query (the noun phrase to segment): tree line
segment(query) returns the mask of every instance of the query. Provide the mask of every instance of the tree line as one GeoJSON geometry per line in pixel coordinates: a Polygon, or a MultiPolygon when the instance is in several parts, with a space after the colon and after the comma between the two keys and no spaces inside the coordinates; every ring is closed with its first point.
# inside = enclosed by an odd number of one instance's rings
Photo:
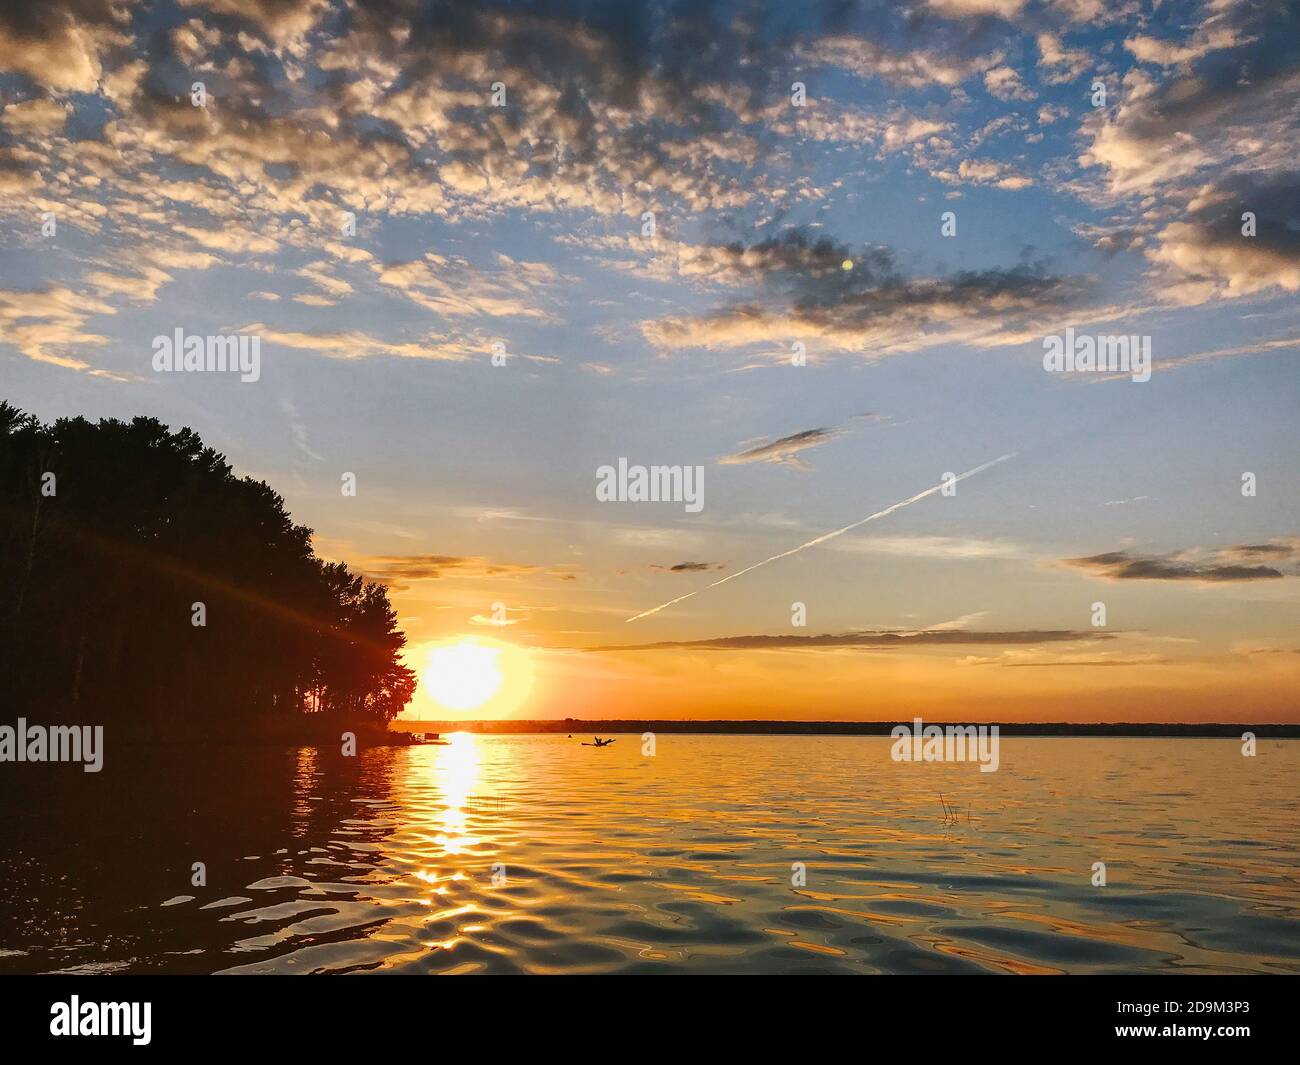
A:
{"type": "Polygon", "coordinates": [[[137,727],[151,733],[230,733],[311,721],[387,722],[405,706],[415,689],[415,674],[399,660],[405,641],[384,587],[313,554],[310,529],[294,523],[280,496],[264,482],[235,475],[225,458],[186,427],[174,432],[156,419],[61,419],[49,424],[0,401],[0,699],[33,721],[91,720],[137,727]]]}

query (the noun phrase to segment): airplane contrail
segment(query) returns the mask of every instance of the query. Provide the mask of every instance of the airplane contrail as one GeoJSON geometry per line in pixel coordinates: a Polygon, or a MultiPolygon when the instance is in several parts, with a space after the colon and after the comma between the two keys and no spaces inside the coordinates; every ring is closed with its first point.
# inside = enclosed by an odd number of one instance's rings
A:
{"type": "MultiPolygon", "coordinates": [[[[843,527],[821,535],[809,541],[760,561],[711,583],[628,618],[625,622],[632,622],[657,613],[705,591],[718,586],[768,564],[821,544],[874,520],[887,516],[941,490],[948,481],[941,482],[906,499],[843,527]]],[[[955,483],[982,472],[996,465],[1015,457],[1017,453],[1009,453],[957,475],[951,483],[955,483]]]]}

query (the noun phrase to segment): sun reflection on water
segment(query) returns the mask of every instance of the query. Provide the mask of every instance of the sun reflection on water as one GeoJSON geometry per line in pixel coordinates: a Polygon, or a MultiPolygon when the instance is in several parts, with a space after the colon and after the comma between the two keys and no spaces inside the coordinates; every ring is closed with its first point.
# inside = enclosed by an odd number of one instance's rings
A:
{"type": "Polygon", "coordinates": [[[449,745],[438,749],[433,769],[435,785],[439,791],[443,808],[441,815],[443,830],[435,836],[435,841],[447,855],[460,855],[480,841],[469,834],[466,806],[479,782],[480,774],[479,754],[475,735],[471,733],[456,733],[447,737],[449,745]]]}
{"type": "MultiPolygon", "coordinates": [[[[886,738],[675,736],[655,760],[622,743],[600,754],[563,735],[519,737],[453,734],[443,744],[382,747],[351,759],[313,748],[267,763],[275,788],[212,807],[199,826],[244,887],[173,899],[174,883],[160,877],[72,912],[41,903],[87,941],[78,955],[52,943],[0,965],[106,971],[147,964],[176,972],[793,972],[1157,972],[1300,972],[1300,903],[1292,796],[1300,765],[1300,747],[1290,740],[1262,766],[1239,765],[1218,740],[1012,738],[1003,747],[1005,779],[998,785],[966,766],[937,764],[927,775],[891,761],[886,738]],[[1126,853],[1104,911],[1080,887],[1080,854],[1126,853]],[[807,860],[808,885],[791,891],[791,857],[807,860]],[[971,819],[949,825],[938,789],[971,819]],[[1104,778],[1126,788],[1122,809],[1096,782],[1104,778]],[[91,938],[110,926],[118,955],[109,955],[91,938]],[[803,766],[816,788],[790,781],[791,764],[803,766]]],[[[55,849],[37,857],[47,871],[70,859],[55,849]]],[[[171,771],[152,785],[151,797],[176,784],[171,771]]],[[[158,863],[131,853],[143,877],[158,863]]],[[[190,861],[187,835],[175,860],[190,861]]]]}

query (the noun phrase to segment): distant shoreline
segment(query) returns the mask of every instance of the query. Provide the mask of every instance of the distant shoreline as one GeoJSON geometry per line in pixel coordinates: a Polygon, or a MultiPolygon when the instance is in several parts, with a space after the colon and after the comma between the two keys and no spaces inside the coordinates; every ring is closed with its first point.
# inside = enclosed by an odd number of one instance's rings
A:
{"type": "MultiPolygon", "coordinates": [[[[575,719],[549,720],[497,720],[421,721],[396,719],[390,725],[393,731],[496,734],[628,734],[648,732],[667,734],[861,736],[888,736],[897,723],[911,725],[910,721],[857,722],[849,721],[698,721],[635,719],[603,720],[575,719]]],[[[997,725],[1002,736],[1226,738],[1239,736],[1248,731],[1261,738],[1300,738],[1300,724],[1270,723],[1248,724],[1216,723],[1091,723],[943,722],[926,718],[925,724],[976,724],[997,725]]]]}

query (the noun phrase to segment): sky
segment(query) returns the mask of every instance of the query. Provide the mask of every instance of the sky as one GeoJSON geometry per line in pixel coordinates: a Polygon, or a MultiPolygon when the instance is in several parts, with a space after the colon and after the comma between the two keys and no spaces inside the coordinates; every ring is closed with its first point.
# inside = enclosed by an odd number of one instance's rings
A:
{"type": "Polygon", "coordinates": [[[269,481],[321,554],[387,583],[423,682],[407,716],[1300,722],[1300,420],[1300,171],[1300,6],[1280,3],[1102,3],[1098,0],[920,0],[916,4],[494,3],[54,0],[0,8],[0,396],[41,418],[153,416],[197,431],[242,473],[269,481]],[[261,374],[157,372],[154,337],[257,336],[261,374]],[[601,468],[626,464],[701,469],[701,506],[598,498],[601,468]],[[1068,334],[1149,342],[1151,375],[1045,368],[1045,340],[1068,334]],[[499,677],[476,706],[454,705],[435,669],[463,669],[468,639],[499,677]]]}

